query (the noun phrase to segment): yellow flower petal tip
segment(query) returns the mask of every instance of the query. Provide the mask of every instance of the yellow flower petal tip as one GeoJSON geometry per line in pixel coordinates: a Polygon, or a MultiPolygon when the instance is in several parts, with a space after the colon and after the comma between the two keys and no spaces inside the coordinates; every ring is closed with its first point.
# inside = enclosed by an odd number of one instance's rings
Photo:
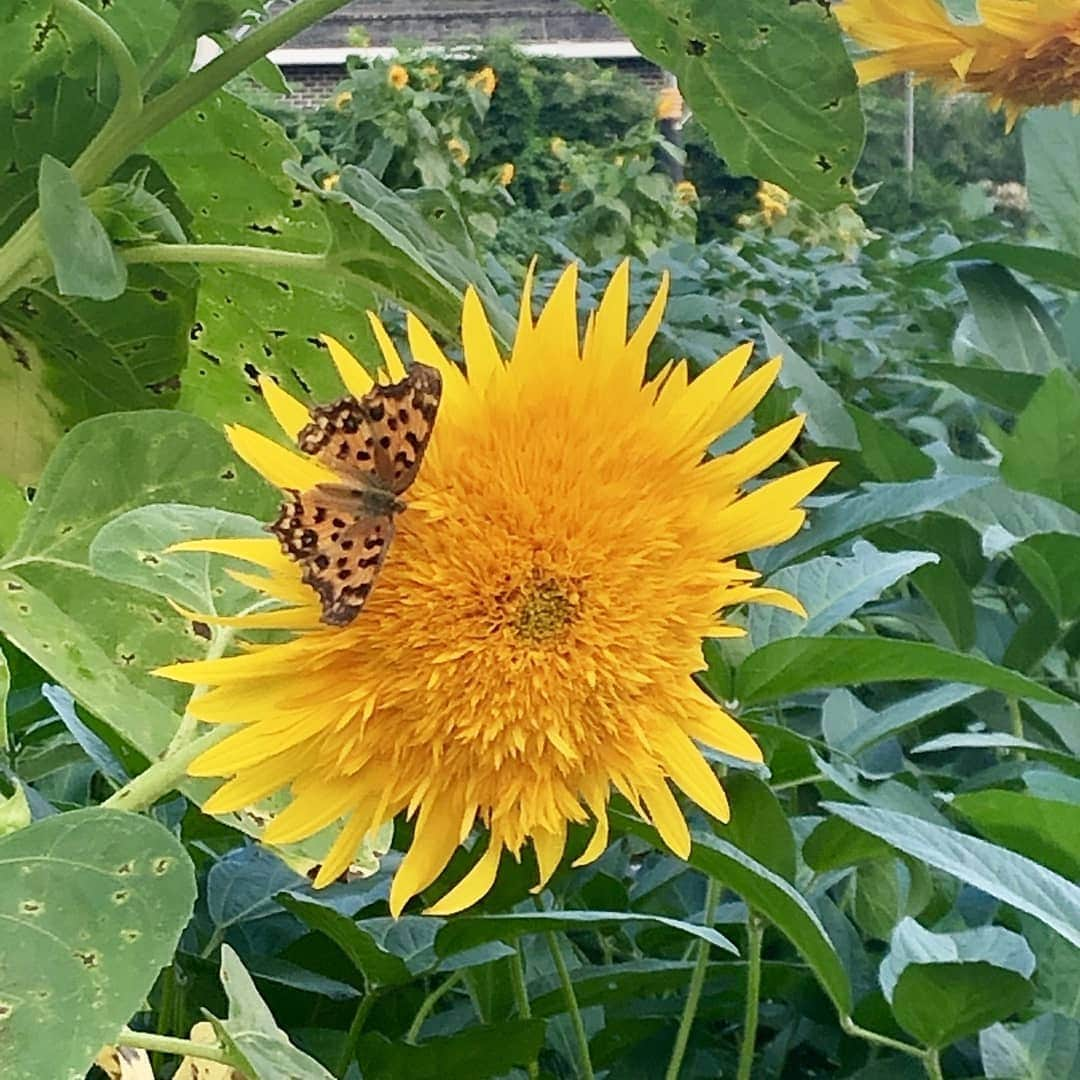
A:
{"type": "MultiPolygon", "coordinates": [[[[415,816],[413,839],[391,885],[390,908],[395,917],[421,892],[431,913],[446,915],[472,905],[492,888],[503,851],[517,858],[532,843],[542,887],[563,860],[568,824],[597,821],[579,865],[600,857],[608,843],[607,800],[613,785],[655,825],[669,848],[685,858],[691,839],[674,787],[719,819],[729,813],[723,789],[697,744],[757,762],[762,754],[752,737],[695,683],[703,638],[741,634],[722,613],[753,601],[797,609],[797,601],[736,566],[734,555],[790,536],[806,514],[798,505],[830,471],[829,463],[791,472],[744,494],[744,484],[775,463],[798,436],[798,422],[782,424],[728,455],[707,461],[707,449],[726,428],[748,414],[775,376],[775,361],[743,375],[751,350],[743,345],[699,378],[688,380],[686,365],[670,365],[662,379],[642,387],[647,353],[663,317],[668,278],[637,327],[628,327],[629,266],[620,266],[591,320],[584,351],[577,313],[577,269],[570,267],[534,315],[534,262],[526,278],[516,339],[505,356],[473,291],[464,301],[463,334],[468,375],[444,359],[417,319],[408,324],[413,349],[447,370],[435,435],[408,498],[425,512],[400,514],[394,544],[362,614],[345,628],[319,626],[319,600],[267,540],[205,541],[200,549],[250,559],[270,572],[243,580],[289,608],[266,612],[267,619],[292,617],[297,632],[289,641],[253,644],[235,656],[165,666],[159,675],[211,688],[192,706],[207,720],[244,726],[197,761],[193,771],[229,777],[220,804],[287,787],[293,799],[281,817],[280,835],[300,837],[345,820],[315,882],[325,886],[343,872],[366,835],[397,813],[415,816]],[[441,896],[430,893],[454,853],[478,825],[486,835],[483,857],[441,896]]],[[[233,427],[229,434],[242,456],[275,482],[299,487],[319,464],[248,429],[233,427]]],[[[329,336],[322,338],[351,393],[372,382],[350,352],[329,336]]],[[[371,326],[391,375],[401,358],[381,322],[371,326]]]]}

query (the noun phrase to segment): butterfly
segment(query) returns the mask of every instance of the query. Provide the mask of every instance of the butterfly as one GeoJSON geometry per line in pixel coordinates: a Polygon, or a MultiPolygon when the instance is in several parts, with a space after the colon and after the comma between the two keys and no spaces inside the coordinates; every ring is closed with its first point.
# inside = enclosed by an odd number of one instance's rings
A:
{"type": "Polygon", "coordinates": [[[311,421],[297,434],[298,447],[337,473],[340,483],[321,483],[306,491],[290,490],[276,521],[267,528],[279,539],[283,552],[300,563],[303,581],[317,592],[322,604],[321,622],[341,627],[352,621],[366,602],[395,532],[395,516],[407,507],[400,497],[414,481],[431,436],[443,388],[439,371],[415,362],[404,379],[391,385],[376,385],[360,399],[351,396],[311,409],[311,421]]]}

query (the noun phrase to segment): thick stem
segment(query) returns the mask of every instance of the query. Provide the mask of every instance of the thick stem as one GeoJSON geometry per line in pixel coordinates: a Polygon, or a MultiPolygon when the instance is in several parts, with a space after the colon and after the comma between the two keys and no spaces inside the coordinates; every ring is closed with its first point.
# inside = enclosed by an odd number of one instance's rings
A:
{"type": "Polygon", "coordinates": [[[95,141],[94,152],[80,159],[80,179],[94,187],[103,182],[127,156],[145,141],[277,46],[295,36],[306,27],[345,5],[349,0],[299,0],[275,18],[247,34],[206,66],[188,76],[148,103],[137,118],[126,130],[107,140],[95,141]]]}
{"type": "MultiPolygon", "coordinates": [[[[1010,720],[1011,732],[1017,739],[1025,739],[1025,734],[1023,720],[1019,699],[1011,695],[1006,698],[1010,720]]],[[[1021,761],[1026,760],[1026,755],[1022,749],[1016,749],[1013,754],[1016,759],[1021,761]]]]}
{"type": "Polygon", "coordinates": [[[369,989],[365,989],[365,993],[355,1012],[351,1023],[340,1055],[335,1073],[339,1077],[344,1077],[356,1054],[356,1047],[368,1016],[377,999],[377,994],[369,989]]]}
{"type": "Polygon", "coordinates": [[[326,256],[316,253],[308,253],[243,245],[215,244],[174,244],[150,243],[120,250],[121,257],[130,264],[143,263],[155,264],[188,263],[238,264],[247,267],[258,267],[305,270],[320,270],[328,268],[330,264],[326,256]]]}
{"type": "Polygon", "coordinates": [[[928,1049],[923,1056],[924,1067],[928,1076],[928,1080],[943,1080],[943,1075],[940,1062],[939,1052],[935,1049],[928,1049]]]}
{"type": "Polygon", "coordinates": [[[736,1080],[751,1080],[753,1068],[759,1013],[762,964],[762,946],[765,924],[761,916],[750,910],[747,926],[748,937],[747,952],[747,987],[742,1038],[736,1080]]]}
{"type": "Polygon", "coordinates": [[[406,1043],[415,1043],[424,1023],[440,999],[463,980],[466,970],[462,968],[452,974],[427,995],[421,1004],[407,1033],[405,1039],[406,1043]]]}
{"type": "MultiPolygon", "coordinates": [[[[519,945],[510,957],[511,981],[517,1012],[520,1019],[526,1020],[531,1018],[531,1009],[526,984],[524,966],[519,945]]],[[[536,1080],[539,1076],[539,1068],[537,1060],[531,1060],[527,1066],[527,1073],[531,1080],[536,1080]]]]}
{"type": "MultiPolygon", "coordinates": [[[[687,996],[672,1052],[665,1075],[665,1080],[677,1080],[698,1008],[708,966],[710,947],[706,941],[699,941],[696,946],[697,955],[688,990],[687,996]]],[[[710,928],[713,924],[721,890],[720,882],[710,877],[707,884],[703,925],[710,928]]]]}
{"type": "Polygon", "coordinates": [[[927,1053],[920,1047],[906,1043],[864,1028],[855,1023],[850,1016],[842,1015],[840,1019],[841,1028],[849,1036],[859,1038],[872,1044],[888,1048],[921,1059],[925,1059],[927,1053]]]}
{"type": "Polygon", "coordinates": [[[137,812],[152,806],[159,798],[176,788],[186,775],[188,765],[203,752],[224,739],[234,730],[231,726],[222,725],[158,761],[113,794],[102,805],[107,807],[137,812]]]}
{"type": "Polygon", "coordinates": [[[587,1035],[568,969],[557,939],[553,933],[547,933],[545,937],[560,979],[576,1040],[578,1044],[582,1077],[586,1080],[595,1080],[587,1035]]]}
{"type": "Polygon", "coordinates": [[[216,1045],[195,1042],[191,1040],[135,1031],[126,1028],[121,1030],[117,1038],[118,1045],[148,1050],[183,1057],[190,1057],[230,1065],[239,1068],[244,1064],[234,1060],[226,1050],[216,1045]]]}

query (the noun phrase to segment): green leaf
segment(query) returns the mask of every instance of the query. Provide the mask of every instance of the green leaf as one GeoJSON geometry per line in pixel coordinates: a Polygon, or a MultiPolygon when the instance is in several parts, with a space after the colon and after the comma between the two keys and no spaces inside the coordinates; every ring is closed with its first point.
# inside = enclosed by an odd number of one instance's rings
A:
{"type": "Polygon", "coordinates": [[[1080,888],[1027,858],[1003,848],[908,815],[887,810],[836,803],[824,803],[825,809],[884,840],[895,848],[947,873],[1040,920],[1072,944],[1080,947],[1080,888]]]}
{"type": "Polygon", "coordinates": [[[167,552],[169,545],[192,539],[263,537],[267,535],[264,525],[252,517],[214,508],[174,504],[152,504],[135,508],[112,519],[99,530],[91,543],[88,554],[89,565],[94,573],[115,582],[136,587],[169,599],[194,612],[212,614],[234,614],[244,600],[250,601],[256,594],[230,577],[225,564],[231,561],[239,569],[242,562],[198,552],[167,552]]]}
{"type": "Polygon", "coordinates": [[[92,808],[48,817],[0,839],[0,907],[6,914],[0,925],[0,1039],[4,1046],[4,1073],[10,1080],[81,1079],[101,1046],[114,1041],[119,1030],[140,1009],[161,968],[169,962],[196,900],[193,865],[178,840],[150,818],[102,808],[92,808]]]}
{"type": "Polygon", "coordinates": [[[1080,536],[1048,533],[1032,537],[1012,548],[1011,555],[1042,596],[1061,623],[1068,623],[1080,617],[1080,596],[1074,586],[1080,575],[1080,536]]]}
{"type": "Polygon", "coordinates": [[[911,754],[938,753],[959,749],[984,749],[998,751],[1018,750],[1035,759],[1051,762],[1066,772],[1080,775],[1080,761],[1074,755],[1043,746],[1028,739],[1020,738],[1004,732],[985,732],[957,732],[947,733],[911,748],[911,754]]]}
{"type": "Polygon", "coordinates": [[[1080,1074],[1080,1024],[1068,1017],[1049,1013],[1034,1018],[1025,1024],[1010,1026],[995,1024],[981,1031],[979,1037],[979,1046],[984,1076],[991,1080],[1060,1080],[1080,1074]]]}
{"type": "Polygon", "coordinates": [[[249,1080],[279,1080],[284,1077],[300,1080],[333,1080],[333,1076],[315,1060],[294,1046],[284,1031],[278,1027],[270,1011],[256,989],[253,981],[234,951],[227,945],[222,945],[220,978],[229,1001],[229,1014],[226,1020],[211,1018],[219,1037],[249,1080]]]}
{"type": "Polygon", "coordinates": [[[1014,432],[1006,438],[1001,465],[1001,475],[1013,488],[1041,495],[1061,503],[1075,511],[1080,511],[1080,475],[1074,466],[1080,449],[1080,384],[1066,371],[1060,369],[1051,372],[1018,419],[1014,432]]]}
{"type": "Polygon", "coordinates": [[[207,876],[205,889],[207,914],[220,936],[233,925],[281,913],[281,908],[274,898],[278,894],[288,889],[307,884],[307,880],[294,872],[274,854],[257,845],[248,845],[233,850],[212,865],[207,876]]]}
{"type": "Polygon", "coordinates": [[[1076,209],[1080,202],[1080,125],[1068,106],[1055,109],[1043,108],[1033,110],[1026,115],[1021,130],[1025,164],[1025,177],[1032,210],[1051,234],[1056,246],[1080,255],[1080,224],[1077,220],[1076,209]]]}
{"type": "Polygon", "coordinates": [[[6,656],[0,650],[0,753],[6,754],[9,748],[8,733],[8,698],[11,687],[11,677],[10,668],[6,656]]]}
{"type": "Polygon", "coordinates": [[[824,5],[790,4],[785,0],[691,0],[674,7],[662,0],[584,0],[585,6],[597,8],[611,15],[643,55],[678,77],[680,88],[733,174],[759,177],[784,187],[818,210],[852,201],[851,177],[862,149],[864,130],[854,73],[833,17],[824,5]]]}
{"type": "Polygon", "coordinates": [[[817,874],[856,865],[860,863],[891,858],[892,850],[884,841],[853,826],[841,818],[827,818],[816,826],[804,842],[802,854],[805,861],[817,874]]]}
{"type": "Polygon", "coordinates": [[[364,1067],[364,1076],[377,1080],[397,1080],[406,1076],[411,1080],[443,1080],[447,1077],[468,1077],[472,1080],[487,1080],[513,1072],[515,1066],[523,1067],[536,1060],[544,1041],[545,1025],[541,1019],[503,1021],[496,1024],[470,1028],[455,1035],[429,1039],[418,1045],[390,1042],[383,1034],[371,1033],[362,1037],[358,1044],[358,1057],[364,1067]]]}
{"type": "Polygon", "coordinates": [[[796,865],[796,845],[791,826],[777,797],[763,780],[747,772],[731,772],[724,780],[724,787],[732,809],[730,823],[715,826],[720,837],[730,842],[774,873],[791,882],[795,881],[796,865]]]}
{"type": "Polygon", "coordinates": [[[992,483],[948,502],[942,508],[943,512],[964,520],[980,534],[983,553],[988,559],[1006,552],[1017,543],[1033,536],[1050,533],[1080,534],[1080,514],[1049,498],[1024,491],[1017,491],[1001,483],[992,483]]]}
{"type": "Polygon", "coordinates": [[[32,819],[32,812],[27,798],[25,785],[16,779],[14,793],[9,797],[0,801],[0,838],[28,826],[32,819]]]}
{"type": "Polygon", "coordinates": [[[1072,291],[1080,289],[1080,256],[1050,248],[1033,245],[1021,245],[996,242],[981,242],[960,248],[922,266],[931,266],[936,263],[984,260],[1010,268],[1042,282],[1072,291]]]}
{"type": "Polygon", "coordinates": [[[1018,673],[972,656],[953,652],[925,643],[881,638],[832,638],[791,638],[775,642],[754,652],[740,667],[736,676],[736,697],[747,706],[783,698],[805,690],[855,685],[867,682],[936,679],[964,683],[1053,704],[1065,704],[1068,699],[1018,673]]]}
{"type": "MultiPolygon", "coordinates": [[[[827,995],[842,1014],[848,1014],[852,1006],[851,986],[840,958],[820,921],[801,895],[786,881],[731,844],[712,836],[697,832],[688,862],[705,873],[723,882],[742,897],[749,906],[769,919],[792,943],[810,967],[827,995]]],[[[634,817],[613,811],[610,816],[619,829],[640,837],[660,848],[662,843],[655,829],[634,817]]]]}
{"type": "Polygon", "coordinates": [[[1038,798],[1029,794],[1004,790],[985,790],[960,794],[951,801],[950,808],[966,819],[987,839],[1012,849],[1044,865],[1070,880],[1080,879],[1080,805],[1038,798]]]}
{"type": "Polygon", "coordinates": [[[900,920],[907,914],[911,889],[911,875],[905,865],[895,858],[866,861],[857,867],[855,878],[854,904],[852,914],[855,922],[865,938],[885,940],[900,920]]]}
{"type": "Polygon", "coordinates": [[[57,286],[61,295],[76,296],[105,301],[114,299],[123,293],[127,280],[127,266],[114,250],[107,232],[82,197],[78,183],[67,167],[48,153],[41,158],[39,181],[39,204],[42,234],[50,257],[57,286]]]}
{"type": "Polygon", "coordinates": [[[484,915],[460,915],[440,928],[435,943],[436,950],[443,958],[491,941],[511,942],[524,935],[560,931],[615,929],[626,926],[662,926],[704,941],[715,947],[737,954],[737,948],[723,935],[711,928],[661,916],[629,912],[573,911],[550,911],[484,915]]]}
{"type": "MultiPolygon", "coordinates": [[[[16,536],[29,506],[24,489],[19,485],[5,476],[0,475],[0,557],[10,547],[16,536]]],[[[4,346],[0,342],[0,350],[4,346]]],[[[4,363],[0,359],[0,367],[4,363]]]]}
{"type": "Polygon", "coordinates": [[[812,513],[810,525],[791,540],[760,554],[755,560],[756,568],[767,574],[836,543],[845,538],[865,533],[868,528],[887,522],[905,520],[938,508],[992,482],[987,477],[959,475],[895,484],[863,484],[857,493],[832,501],[812,513]]]}
{"type": "Polygon", "coordinates": [[[919,366],[921,372],[930,378],[943,380],[972,396],[1007,411],[1017,413],[1023,410],[1043,382],[1040,376],[1024,372],[1008,371],[972,364],[957,364],[937,362],[922,362],[919,366]]]}
{"type": "Polygon", "coordinates": [[[1026,1007],[1033,997],[1033,987],[1028,980],[1015,973],[986,962],[969,963],[935,963],[912,965],[905,969],[897,984],[892,1001],[894,1015],[901,1026],[926,1045],[937,1048],[948,1045],[1026,1007]]]}
{"type": "Polygon", "coordinates": [[[906,696],[879,712],[836,742],[835,748],[848,755],[857,756],[873,746],[906,730],[944,710],[968,700],[979,692],[976,688],[962,684],[950,683],[921,693],[906,696]]]}
{"type": "Polygon", "coordinates": [[[1031,292],[1019,284],[1008,270],[996,265],[976,263],[959,267],[957,273],[967,294],[978,329],[989,353],[1003,370],[1033,374],[1046,374],[1059,365],[1066,351],[1060,330],[1047,311],[1031,292]]]}
{"type": "Polygon", "coordinates": [[[806,434],[817,446],[858,449],[860,445],[855,423],[847,413],[843,399],[775,330],[766,319],[761,318],[760,323],[765,344],[769,354],[782,356],[783,364],[778,379],[781,386],[798,390],[795,408],[806,415],[806,434]]]}
{"type": "Polygon", "coordinates": [[[756,605],[750,610],[749,635],[756,649],[783,638],[822,636],[846,620],[897,582],[920,567],[938,561],[938,556],[929,552],[880,552],[872,544],[856,540],[850,557],[822,556],[781,569],[769,578],[769,587],[778,588],[798,597],[808,613],[806,619],[778,608],[756,605]]]}
{"type": "Polygon", "coordinates": [[[845,404],[846,411],[854,423],[860,448],[859,461],[877,480],[889,483],[911,481],[929,478],[935,472],[934,461],[893,426],[870,413],[850,404],[845,404]]]}

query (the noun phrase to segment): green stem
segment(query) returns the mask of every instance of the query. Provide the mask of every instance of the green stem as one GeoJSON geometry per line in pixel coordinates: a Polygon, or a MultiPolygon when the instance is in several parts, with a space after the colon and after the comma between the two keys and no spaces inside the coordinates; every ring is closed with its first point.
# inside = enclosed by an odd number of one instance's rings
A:
{"type": "Polygon", "coordinates": [[[327,269],[331,264],[325,255],[243,245],[217,244],[172,244],[151,243],[120,250],[121,257],[130,264],[141,263],[159,264],[178,263],[201,263],[234,264],[288,269],[313,270],[327,269]]]}
{"type": "Polygon", "coordinates": [[[343,1078],[355,1057],[357,1045],[368,1016],[378,997],[377,993],[367,989],[355,1012],[346,1036],[342,1051],[339,1057],[335,1075],[343,1078]]]}
{"type": "Polygon", "coordinates": [[[578,1044],[583,1080],[596,1080],[592,1065],[587,1035],[568,969],[557,939],[553,932],[545,935],[562,987],[576,1040],[578,1044]]]}
{"type": "MultiPolygon", "coordinates": [[[[1017,697],[1009,695],[1006,700],[1010,719],[1011,732],[1017,739],[1025,739],[1025,734],[1023,720],[1020,703],[1017,697]]],[[[1026,755],[1023,750],[1018,749],[1014,751],[1015,759],[1021,761],[1026,760],[1026,755]]]]}
{"type": "Polygon", "coordinates": [[[217,1045],[199,1043],[192,1040],[136,1031],[123,1028],[117,1038],[117,1045],[126,1046],[183,1057],[185,1056],[230,1065],[239,1069],[244,1063],[235,1060],[226,1050],[217,1045]]]}
{"type": "Polygon", "coordinates": [[[940,1062],[939,1053],[937,1049],[928,1049],[923,1056],[923,1062],[929,1080],[943,1080],[943,1075],[940,1062]]]}
{"type": "MultiPolygon", "coordinates": [[[[510,957],[511,981],[517,1013],[520,1019],[526,1020],[531,1018],[531,1009],[526,984],[524,966],[519,945],[510,957]]],[[[527,1066],[527,1073],[531,1080],[536,1080],[539,1076],[539,1068],[537,1060],[531,1060],[527,1066]]]]}
{"type": "Polygon", "coordinates": [[[927,1053],[922,1048],[863,1028],[854,1022],[850,1016],[842,1015],[840,1019],[840,1026],[847,1035],[862,1039],[875,1045],[884,1047],[921,1059],[925,1059],[927,1053]]]}
{"type": "MultiPolygon", "coordinates": [[[[665,1075],[665,1080],[677,1080],[698,1008],[707,970],[710,951],[709,942],[699,941],[696,946],[697,955],[688,990],[687,996],[672,1052],[665,1075]]],[[[710,928],[713,924],[721,890],[720,884],[716,879],[709,877],[707,884],[703,925],[710,928]]]]}
{"type": "Polygon", "coordinates": [[[108,798],[102,805],[108,807],[136,812],[152,806],[160,797],[176,788],[186,775],[188,765],[203,752],[224,739],[234,730],[231,726],[221,725],[156,762],[108,798]]]}
{"type": "Polygon", "coordinates": [[[744,1020],[736,1080],[751,1080],[753,1068],[758,1023],[762,964],[762,946],[765,924],[761,916],[750,910],[747,926],[748,935],[747,952],[747,984],[744,1020]]]}
{"type": "Polygon", "coordinates": [[[452,974],[427,995],[421,1004],[407,1033],[405,1039],[406,1043],[415,1044],[424,1023],[440,999],[464,979],[466,969],[462,968],[452,974]]]}
{"type": "Polygon", "coordinates": [[[303,29],[345,5],[349,0],[299,0],[278,16],[249,33],[203,68],[191,74],[149,102],[131,125],[107,140],[95,140],[92,154],[88,152],[80,159],[79,179],[93,187],[103,182],[130,153],[159,131],[273,49],[295,36],[303,29]]]}

